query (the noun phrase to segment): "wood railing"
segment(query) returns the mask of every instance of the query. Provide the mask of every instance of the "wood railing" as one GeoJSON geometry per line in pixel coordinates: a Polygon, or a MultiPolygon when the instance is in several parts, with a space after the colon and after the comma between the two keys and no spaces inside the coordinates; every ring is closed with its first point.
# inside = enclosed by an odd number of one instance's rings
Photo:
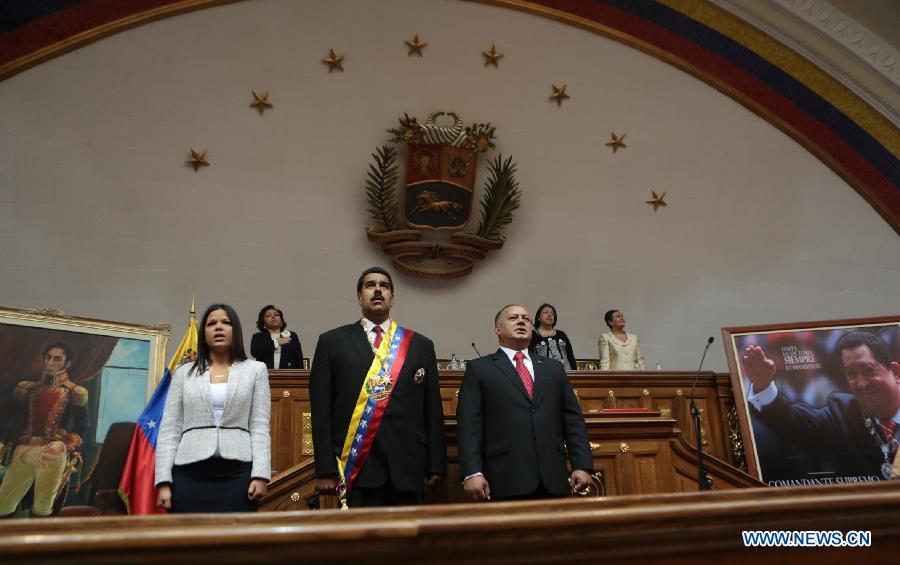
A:
{"type": "Polygon", "coordinates": [[[129,563],[384,563],[555,563],[566,562],[693,563],[813,562],[818,563],[893,563],[900,548],[900,490],[895,483],[782,489],[757,488],[711,492],[501,503],[441,505],[340,511],[257,513],[230,515],[184,515],[81,519],[45,519],[11,520],[0,524],[0,563],[64,563],[68,564],[129,563]],[[745,548],[741,532],[751,530],[870,532],[871,547],[745,548]]]}

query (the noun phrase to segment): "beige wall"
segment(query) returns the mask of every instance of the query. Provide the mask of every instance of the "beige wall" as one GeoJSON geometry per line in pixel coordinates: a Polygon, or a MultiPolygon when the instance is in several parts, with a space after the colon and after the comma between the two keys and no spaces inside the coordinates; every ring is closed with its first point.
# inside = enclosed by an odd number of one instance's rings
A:
{"type": "MultiPolygon", "coordinates": [[[[491,319],[499,305],[517,301],[532,309],[545,300],[554,303],[580,357],[594,357],[604,311],[613,306],[625,311],[629,329],[639,332],[649,365],[660,359],[666,369],[694,369],[706,338],[724,326],[897,313],[900,284],[900,244],[891,228],[835,174],[788,137],[721,93],[652,57],[592,33],[524,13],[455,0],[317,1],[259,0],[200,11],[124,32],[0,82],[0,305],[28,308],[52,306],[72,314],[143,323],[172,322],[178,342],[193,291],[200,305],[219,300],[233,303],[243,317],[248,341],[258,307],[267,302],[279,303],[310,356],[317,333],[359,317],[354,284],[360,269],[388,260],[363,234],[369,222],[362,185],[371,154],[404,111],[423,118],[434,109],[454,110],[468,122],[489,120],[498,127],[498,151],[515,156],[524,197],[507,244],[462,281],[424,282],[398,277],[396,319],[435,339],[439,356],[470,356],[472,340],[484,353],[496,345],[491,319]],[[196,173],[182,165],[188,146],[207,149],[212,166],[196,173]],[[276,108],[261,117],[249,107],[250,89],[269,90],[276,108]],[[346,72],[329,75],[320,60],[331,46],[346,56],[346,72]],[[407,57],[403,41],[417,32],[428,45],[423,59],[407,57]],[[505,54],[499,70],[483,67],[479,52],[493,44],[505,54]],[[566,83],[572,99],[559,108],[547,100],[551,83],[566,83]],[[611,131],[626,132],[628,148],[613,154],[605,145],[611,131]],[[666,191],[669,206],[655,211],[644,203],[651,190],[666,191]]],[[[722,347],[716,343],[707,367],[726,369],[722,347]]]]}

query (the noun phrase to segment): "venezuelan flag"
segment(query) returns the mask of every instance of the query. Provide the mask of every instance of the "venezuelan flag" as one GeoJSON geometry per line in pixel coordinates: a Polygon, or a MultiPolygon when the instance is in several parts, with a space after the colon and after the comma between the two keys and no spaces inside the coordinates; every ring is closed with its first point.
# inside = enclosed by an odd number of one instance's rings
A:
{"type": "Polygon", "coordinates": [[[198,343],[198,324],[195,316],[194,305],[192,304],[187,331],[169,363],[157,388],[138,420],[120,481],[118,491],[130,515],[165,513],[156,505],[157,493],[154,480],[155,470],[155,451],[159,425],[161,421],[172,374],[179,365],[196,359],[198,343]]]}

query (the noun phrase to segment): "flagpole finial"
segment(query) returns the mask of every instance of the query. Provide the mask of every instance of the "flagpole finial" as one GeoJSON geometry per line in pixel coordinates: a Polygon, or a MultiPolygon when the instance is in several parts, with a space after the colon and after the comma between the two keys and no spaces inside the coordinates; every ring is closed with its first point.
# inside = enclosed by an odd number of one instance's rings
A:
{"type": "Polygon", "coordinates": [[[195,314],[195,294],[192,293],[192,301],[191,308],[190,312],[192,315],[195,314]]]}

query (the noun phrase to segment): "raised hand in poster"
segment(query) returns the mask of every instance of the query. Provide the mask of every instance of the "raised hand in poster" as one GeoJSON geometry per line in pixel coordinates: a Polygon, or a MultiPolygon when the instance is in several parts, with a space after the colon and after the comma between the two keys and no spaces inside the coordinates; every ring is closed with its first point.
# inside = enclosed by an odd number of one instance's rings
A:
{"type": "Polygon", "coordinates": [[[766,356],[765,352],[760,346],[754,345],[750,345],[745,349],[745,353],[742,358],[747,376],[753,385],[754,392],[759,392],[767,388],[774,379],[776,371],[776,366],[774,362],[766,356]]]}

